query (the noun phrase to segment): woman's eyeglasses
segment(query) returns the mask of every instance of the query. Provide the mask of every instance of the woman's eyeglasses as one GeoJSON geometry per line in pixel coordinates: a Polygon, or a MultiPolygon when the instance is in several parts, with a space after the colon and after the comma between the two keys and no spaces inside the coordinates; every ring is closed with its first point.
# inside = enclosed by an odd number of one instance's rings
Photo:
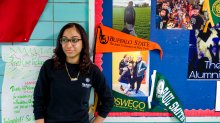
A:
{"type": "Polygon", "coordinates": [[[61,44],[67,44],[69,42],[72,44],[74,44],[80,41],[81,40],[83,39],[72,38],[72,39],[65,38],[61,38],[60,41],[61,44]]]}

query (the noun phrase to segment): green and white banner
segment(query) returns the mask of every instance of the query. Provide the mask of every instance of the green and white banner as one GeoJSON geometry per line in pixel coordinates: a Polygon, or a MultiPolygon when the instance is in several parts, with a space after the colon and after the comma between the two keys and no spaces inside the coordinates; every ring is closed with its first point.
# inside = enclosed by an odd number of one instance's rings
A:
{"type": "Polygon", "coordinates": [[[204,0],[203,5],[203,11],[207,11],[209,20],[207,21],[204,28],[204,32],[206,32],[208,27],[208,24],[211,23],[212,27],[216,25],[216,24],[220,22],[220,0],[204,0]]]}
{"type": "Polygon", "coordinates": [[[209,11],[209,19],[213,22],[210,22],[214,25],[215,25],[220,22],[220,0],[208,0],[208,3],[209,7],[208,5],[209,9],[208,7],[209,11]]]}
{"type": "Polygon", "coordinates": [[[158,74],[155,70],[154,72],[151,76],[152,82],[151,93],[148,99],[148,104],[150,109],[151,108],[151,104],[152,100],[158,101],[158,103],[162,106],[169,112],[173,114],[179,121],[184,122],[185,122],[185,115],[182,107],[178,99],[173,90],[169,84],[169,83],[164,76],[159,73],[158,74]]]}

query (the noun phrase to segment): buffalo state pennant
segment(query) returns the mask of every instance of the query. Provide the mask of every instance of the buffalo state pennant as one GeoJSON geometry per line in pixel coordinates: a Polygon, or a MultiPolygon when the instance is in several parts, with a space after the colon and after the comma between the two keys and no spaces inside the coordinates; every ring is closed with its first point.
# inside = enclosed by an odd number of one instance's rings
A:
{"type": "Polygon", "coordinates": [[[33,30],[39,19],[44,9],[47,2],[47,0],[0,0],[0,42],[25,42],[29,41],[29,39],[33,30]]]}
{"type": "Polygon", "coordinates": [[[98,53],[99,52],[121,52],[138,51],[155,50],[159,50],[160,52],[160,57],[162,58],[163,53],[161,48],[157,43],[146,40],[129,35],[119,31],[113,29],[102,25],[101,23],[99,26],[98,24],[96,39],[95,51],[98,53]]]}

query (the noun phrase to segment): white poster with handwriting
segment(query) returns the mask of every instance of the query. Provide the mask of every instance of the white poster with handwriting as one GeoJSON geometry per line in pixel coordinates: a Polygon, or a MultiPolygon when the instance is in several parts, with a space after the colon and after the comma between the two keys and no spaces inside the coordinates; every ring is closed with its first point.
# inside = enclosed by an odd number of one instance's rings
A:
{"type": "Polygon", "coordinates": [[[2,58],[4,62],[6,62],[4,77],[2,88],[2,123],[35,123],[32,104],[33,106],[33,93],[34,89],[40,69],[45,60],[46,60],[52,57],[54,47],[38,46],[2,46],[2,58]]]}

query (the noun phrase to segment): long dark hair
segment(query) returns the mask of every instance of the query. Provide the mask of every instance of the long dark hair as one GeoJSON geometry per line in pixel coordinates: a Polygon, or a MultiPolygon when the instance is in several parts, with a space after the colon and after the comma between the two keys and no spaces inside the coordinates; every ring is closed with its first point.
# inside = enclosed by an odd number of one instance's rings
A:
{"type": "Polygon", "coordinates": [[[88,40],[87,35],[83,27],[80,25],[76,23],[68,23],[61,29],[57,38],[57,42],[56,47],[54,50],[54,56],[53,54],[54,62],[54,68],[57,69],[64,67],[64,65],[66,61],[66,56],[64,52],[63,51],[62,46],[60,42],[60,37],[61,39],[65,30],[70,28],[75,27],[78,32],[80,33],[83,45],[83,47],[80,54],[80,59],[79,63],[80,69],[80,74],[87,74],[92,64],[92,61],[90,60],[89,53],[89,44],[88,40]]]}

